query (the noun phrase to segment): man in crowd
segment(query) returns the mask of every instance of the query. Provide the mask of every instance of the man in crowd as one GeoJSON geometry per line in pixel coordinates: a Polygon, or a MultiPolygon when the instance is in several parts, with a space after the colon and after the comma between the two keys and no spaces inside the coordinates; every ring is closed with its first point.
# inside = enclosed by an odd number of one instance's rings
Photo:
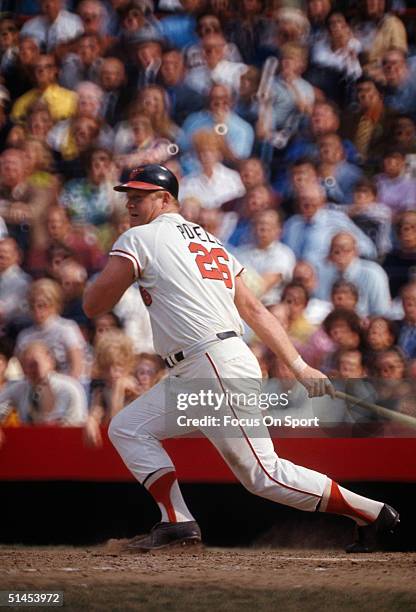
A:
{"type": "Polygon", "coordinates": [[[19,249],[15,240],[9,236],[0,240],[0,322],[5,324],[28,316],[28,311],[27,292],[32,280],[28,274],[26,274],[20,266],[21,260],[21,255],[19,249]]]}
{"type": "Polygon", "coordinates": [[[318,185],[303,186],[299,191],[297,200],[299,213],[292,216],[285,222],[282,239],[294,252],[297,259],[304,259],[312,264],[317,270],[320,283],[324,278],[328,266],[327,257],[331,241],[334,235],[341,231],[350,232],[357,240],[357,246],[359,254],[369,258],[376,258],[376,249],[374,243],[342,212],[325,208],[325,195],[323,189],[318,185]]]}
{"type": "MultiPolygon", "coordinates": [[[[24,374],[24,378],[8,385],[0,392],[0,420],[3,420],[14,406],[17,410],[19,421],[23,424],[31,424],[35,425],[48,424],[76,427],[82,426],[87,420],[87,402],[84,390],[79,382],[70,376],[56,372],[53,358],[46,345],[38,340],[27,345],[19,355],[24,374]]],[[[4,439],[4,434],[0,431],[0,446],[4,439]]]]}
{"type": "Polygon", "coordinates": [[[351,282],[359,289],[359,300],[357,306],[357,313],[364,317],[379,315],[388,315],[391,309],[391,300],[387,275],[381,266],[375,262],[363,259],[358,256],[357,243],[353,235],[344,231],[334,235],[331,242],[328,259],[329,263],[325,269],[325,275],[322,275],[318,290],[318,296],[329,301],[331,295],[332,287],[335,282],[342,279],[351,282]]]}
{"type": "Polygon", "coordinates": [[[170,100],[171,118],[180,126],[188,116],[195,112],[201,111],[204,106],[204,97],[187,84],[185,78],[185,66],[183,54],[179,49],[168,49],[163,53],[160,71],[160,83],[165,89],[170,100]]]}
{"type": "Polygon", "coordinates": [[[183,132],[183,136],[179,141],[179,145],[182,151],[188,151],[191,146],[192,135],[203,129],[215,129],[221,135],[223,135],[233,154],[239,159],[247,158],[251,153],[254,142],[254,131],[250,124],[237,115],[232,109],[232,94],[229,88],[224,85],[214,85],[211,90],[209,96],[209,103],[208,110],[204,110],[194,113],[187,118],[182,126],[183,132]]]}
{"type": "Polygon", "coordinates": [[[41,6],[42,14],[31,19],[25,23],[22,29],[22,34],[26,34],[37,39],[42,46],[49,52],[61,53],[66,51],[66,44],[71,42],[83,33],[83,25],[81,19],[75,14],[70,12],[65,9],[63,0],[41,0],[40,4],[41,6]]]}
{"type": "Polygon", "coordinates": [[[254,243],[236,251],[236,255],[241,264],[245,266],[247,270],[256,273],[258,280],[257,294],[265,305],[275,304],[279,301],[284,284],[290,281],[296,261],[292,250],[279,241],[281,230],[281,225],[279,214],[274,210],[266,210],[257,214],[254,221],[254,243]]]}
{"type": "Polygon", "coordinates": [[[42,54],[38,58],[34,67],[36,87],[28,91],[16,100],[13,106],[11,116],[14,122],[22,122],[26,119],[31,108],[37,103],[43,103],[48,109],[53,120],[57,121],[66,119],[72,116],[76,112],[77,97],[75,93],[58,85],[57,80],[57,76],[58,72],[54,55],[48,54],[42,54]]]}

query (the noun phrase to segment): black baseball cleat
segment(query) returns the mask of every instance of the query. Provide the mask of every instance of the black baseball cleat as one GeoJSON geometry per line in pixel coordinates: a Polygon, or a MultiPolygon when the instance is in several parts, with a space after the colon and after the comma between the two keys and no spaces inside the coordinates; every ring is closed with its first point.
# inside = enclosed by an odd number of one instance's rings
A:
{"type": "Polygon", "coordinates": [[[138,536],[130,541],[126,546],[126,550],[130,552],[143,552],[161,549],[174,546],[184,546],[201,543],[201,531],[196,521],[186,521],[177,523],[161,522],[154,525],[149,534],[142,536],[138,536]]]}
{"type": "Polygon", "coordinates": [[[345,548],[347,553],[370,553],[378,550],[382,550],[381,537],[386,534],[395,532],[394,531],[400,521],[399,514],[395,509],[385,503],[376,520],[372,523],[363,527],[356,526],[356,540],[345,548]]]}

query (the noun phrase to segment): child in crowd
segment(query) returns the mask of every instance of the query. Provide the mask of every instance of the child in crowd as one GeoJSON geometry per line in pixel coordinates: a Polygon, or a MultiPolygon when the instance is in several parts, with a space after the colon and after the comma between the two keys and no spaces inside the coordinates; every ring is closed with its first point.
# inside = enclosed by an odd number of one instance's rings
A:
{"type": "Polygon", "coordinates": [[[395,147],[390,149],[384,154],[382,165],[384,171],[376,176],[377,192],[377,199],[390,208],[393,216],[406,210],[413,208],[416,201],[416,180],[406,175],[406,158],[404,153],[399,148],[395,147]]]}
{"type": "Polygon", "coordinates": [[[95,377],[92,384],[91,405],[88,419],[85,429],[85,435],[88,443],[99,447],[102,443],[100,425],[109,423],[112,417],[116,414],[128,403],[134,400],[142,391],[136,378],[132,375],[134,364],[133,342],[121,331],[108,331],[103,334],[96,344],[95,359],[95,377]]]}
{"type": "Polygon", "coordinates": [[[395,323],[387,318],[378,316],[371,319],[369,322],[366,332],[366,353],[365,351],[366,362],[370,371],[374,370],[375,361],[378,355],[382,352],[390,349],[396,344],[397,336],[397,329],[395,323]]]}
{"type": "Polygon", "coordinates": [[[358,301],[359,295],[357,287],[352,282],[344,280],[339,280],[333,284],[331,292],[331,300],[334,308],[341,308],[355,312],[358,301]]]}
{"type": "Polygon", "coordinates": [[[300,346],[307,342],[307,341],[317,327],[313,325],[305,318],[305,312],[309,299],[308,291],[301,283],[291,282],[284,289],[282,295],[282,303],[287,305],[288,309],[289,320],[288,333],[295,343],[300,346]]]}

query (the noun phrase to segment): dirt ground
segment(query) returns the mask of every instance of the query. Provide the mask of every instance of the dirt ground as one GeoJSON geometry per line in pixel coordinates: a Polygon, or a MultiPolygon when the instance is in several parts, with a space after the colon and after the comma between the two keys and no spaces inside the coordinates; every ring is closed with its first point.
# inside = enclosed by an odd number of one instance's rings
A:
{"type": "Polygon", "coordinates": [[[347,555],[341,552],[277,549],[224,549],[193,547],[162,552],[141,554],[121,553],[117,542],[105,546],[86,548],[52,547],[0,547],[0,590],[64,590],[64,609],[73,610],[136,610],[157,611],[162,609],[177,610],[276,610],[314,610],[323,605],[329,610],[416,610],[416,553],[377,553],[369,555],[347,555]]]}

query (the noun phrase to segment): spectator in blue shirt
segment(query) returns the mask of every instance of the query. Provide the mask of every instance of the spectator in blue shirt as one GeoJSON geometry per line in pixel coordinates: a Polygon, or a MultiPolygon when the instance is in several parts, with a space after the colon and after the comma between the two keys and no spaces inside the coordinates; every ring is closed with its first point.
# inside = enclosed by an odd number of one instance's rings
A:
{"type": "Polygon", "coordinates": [[[161,66],[159,75],[161,85],[163,85],[169,98],[170,104],[170,115],[177,125],[181,125],[190,114],[203,110],[204,104],[204,97],[187,85],[184,79],[185,75],[185,65],[182,52],[178,49],[168,49],[163,53],[161,66]]]}
{"type": "Polygon", "coordinates": [[[323,136],[319,139],[319,164],[318,169],[321,180],[325,189],[328,200],[343,205],[352,203],[355,186],[362,177],[362,171],[357,166],[346,161],[341,139],[336,133],[330,133],[323,136]]]}
{"type": "Polygon", "coordinates": [[[347,232],[341,231],[333,236],[329,252],[328,262],[325,268],[325,274],[321,276],[317,294],[322,299],[330,299],[333,284],[340,279],[351,282],[357,287],[359,296],[357,307],[357,311],[360,316],[387,315],[391,309],[391,301],[387,275],[380,265],[375,262],[366,260],[358,257],[357,244],[354,236],[347,232]]]}
{"type": "Polygon", "coordinates": [[[191,148],[192,136],[197,132],[203,129],[211,130],[215,128],[219,134],[224,135],[226,141],[232,152],[237,159],[243,159],[249,157],[254,143],[254,131],[252,127],[232,110],[232,95],[230,89],[224,85],[214,85],[211,90],[209,98],[209,108],[193,114],[186,119],[182,126],[183,134],[178,143],[182,152],[188,152],[191,148]]]}
{"type": "Polygon", "coordinates": [[[383,57],[383,71],[386,82],[386,90],[384,99],[386,107],[403,114],[410,114],[412,118],[416,118],[416,86],[415,79],[408,66],[405,52],[401,49],[397,48],[388,50],[383,57]]]}
{"type": "Polygon", "coordinates": [[[341,231],[350,232],[357,240],[358,251],[363,257],[375,258],[377,254],[374,243],[342,212],[325,208],[325,195],[323,189],[317,184],[303,186],[299,191],[297,201],[299,209],[299,214],[295,214],[285,222],[283,232],[282,241],[291,247],[298,259],[305,259],[316,267],[320,281],[324,276],[328,266],[327,257],[331,241],[334,235],[341,231]]]}
{"type": "Polygon", "coordinates": [[[198,39],[197,35],[195,31],[196,27],[196,19],[195,15],[203,8],[204,0],[182,0],[181,4],[183,5],[184,13],[173,14],[162,18],[160,22],[160,28],[164,36],[170,45],[182,49],[188,45],[195,43],[198,39]]]}

